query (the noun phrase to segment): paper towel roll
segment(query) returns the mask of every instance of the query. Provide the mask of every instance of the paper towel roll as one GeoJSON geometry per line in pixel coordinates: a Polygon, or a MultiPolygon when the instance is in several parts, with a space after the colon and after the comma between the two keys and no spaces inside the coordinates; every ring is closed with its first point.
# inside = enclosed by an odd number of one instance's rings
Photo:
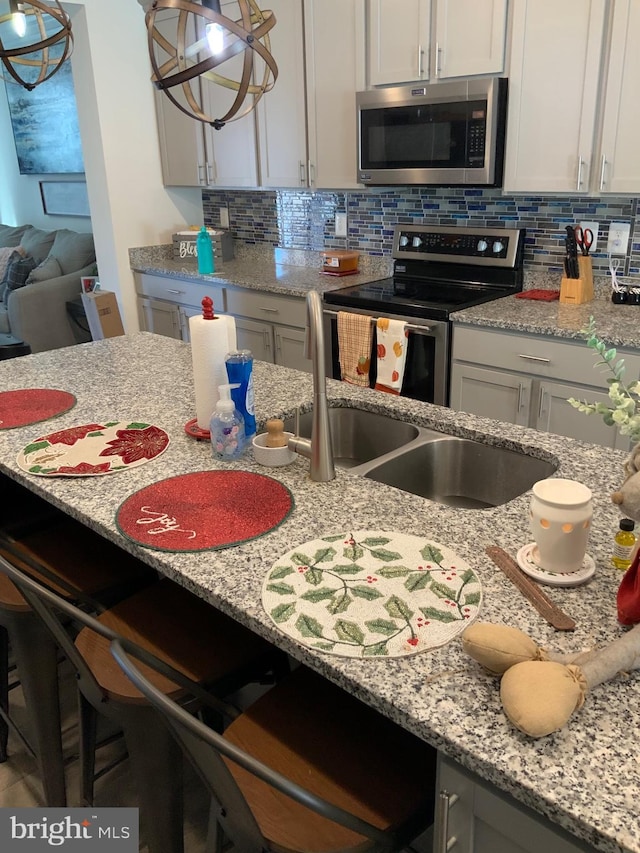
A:
{"type": "Polygon", "coordinates": [[[225,362],[225,357],[228,352],[237,349],[235,319],[227,315],[218,315],[213,319],[209,320],[200,315],[189,318],[189,324],[193,366],[197,424],[200,429],[209,430],[211,416],[219,399],[218,386],[228,383],[225,362]]]}

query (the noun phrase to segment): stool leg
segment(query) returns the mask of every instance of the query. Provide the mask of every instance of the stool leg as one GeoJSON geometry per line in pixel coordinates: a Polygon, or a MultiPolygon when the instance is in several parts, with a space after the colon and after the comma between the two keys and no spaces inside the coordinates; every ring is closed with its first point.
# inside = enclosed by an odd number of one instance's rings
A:
{"type": "Polygon", "coordinates": [[[66,807],[66,794],[61,735],[61,723],[59,701],[57,647],[50,634],[38,617],[31,613],[21,613],[10,627],[11,642],[30,720],[34,729],[35,747],[43,785],[45,804],[49,807],[66,807]]]}
{"type": "MultiPolygon", "coordinates": [[[[0,706],[7,716],[9,713],[9,641],[7,629],[0,625],[0,706]]],[[[9,728],[5,719],[0,716],[0,763],[6,762],[8,757],[7,748],[9,728]]]]}
{"type": "Polygon", "coordinates": [[[150,853],[182,853],[184,848],[183,829],[183,777],[182,752],[158,713],[149,707],[129,706],[124,712],[121,720],[135,784],[144,835],[150,853]]]}
{"type": "Polygon", "coordinates": [[[93,805],[96,749],[97,735],[97,713],[95,709],[85,698],[82,693],[78,690],[79,714],[79,723],[81,783],[81,792],[82,802],[88,806],[93,805]]]}

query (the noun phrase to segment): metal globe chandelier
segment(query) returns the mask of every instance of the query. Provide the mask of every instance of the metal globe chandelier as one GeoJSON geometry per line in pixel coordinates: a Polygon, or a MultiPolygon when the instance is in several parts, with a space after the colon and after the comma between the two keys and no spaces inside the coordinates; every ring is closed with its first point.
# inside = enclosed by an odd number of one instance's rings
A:
{"type": "Polygon", "coordinates": [[[147,8],[146,22],[153,83],[184,113],[217,129],[248,114],[264,94],[273,88],[278,74],[277,64],[272,56],[269,33],[277,21],[271,10],[261,11],[255,0],[237,0],[239,19],[235,21],[221,13],[219,0],[155,0],[150,4],[140,1],[147,8]],[[231,104],[220,116],[209,116],[203,103],[202,90],[199,80],[212,82],[236,94],[231,104]],[[219,67],[234,57],[242,57],[242,70],[237,80],[223,74],[219,67]],[[264,66],[259,83],[254,80],[255,56],[262,60],[264,66]],[[175,30],[171,39],[167,37],[168,26],[175,30]]]}
{"type": "Polygon", "coordinates": [[[70,17],[57,0],[50,0],[49,4],[42,0],[8,0],[8,13],[2,14],[4,3],[0,2],[0,75],[5,81],[17,83],[29,91],[55,74],[72,52],[73,40],[70,17]]]}

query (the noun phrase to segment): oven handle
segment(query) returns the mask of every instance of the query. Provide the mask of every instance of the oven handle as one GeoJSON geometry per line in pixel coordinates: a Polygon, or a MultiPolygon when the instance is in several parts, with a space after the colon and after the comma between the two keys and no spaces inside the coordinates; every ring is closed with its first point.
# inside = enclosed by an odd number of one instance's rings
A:
{"type": "MultiPolygon", "coordinates": [[[[405,323],[405,330],[420,334],[427,334],[433,331],[434,327],[426,325],[420,325],[408,323],[405,323]]],[[[338,317],[338,312],[327,309],[324,309],[323,314],[333,317],[338,317]]],[[[371,322],[375,324],[377,323],[377,318],[372,317],[371,322]]]]}

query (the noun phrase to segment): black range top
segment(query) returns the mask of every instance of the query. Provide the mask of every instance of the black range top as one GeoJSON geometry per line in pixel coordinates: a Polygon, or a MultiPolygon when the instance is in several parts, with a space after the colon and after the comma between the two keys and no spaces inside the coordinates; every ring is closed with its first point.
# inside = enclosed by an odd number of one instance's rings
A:
{"type": "Polygon", "coordinates": [[[522,290],[522,261],[524,238],[524,229],[498,229],[479,231],[441,226],[417,226],[397,225],[394,234],[394,276],[384,279],[324,293],[325,304],[343,308],[430,319],[447,320],[450,313],[500,298],[522,290]]]}

